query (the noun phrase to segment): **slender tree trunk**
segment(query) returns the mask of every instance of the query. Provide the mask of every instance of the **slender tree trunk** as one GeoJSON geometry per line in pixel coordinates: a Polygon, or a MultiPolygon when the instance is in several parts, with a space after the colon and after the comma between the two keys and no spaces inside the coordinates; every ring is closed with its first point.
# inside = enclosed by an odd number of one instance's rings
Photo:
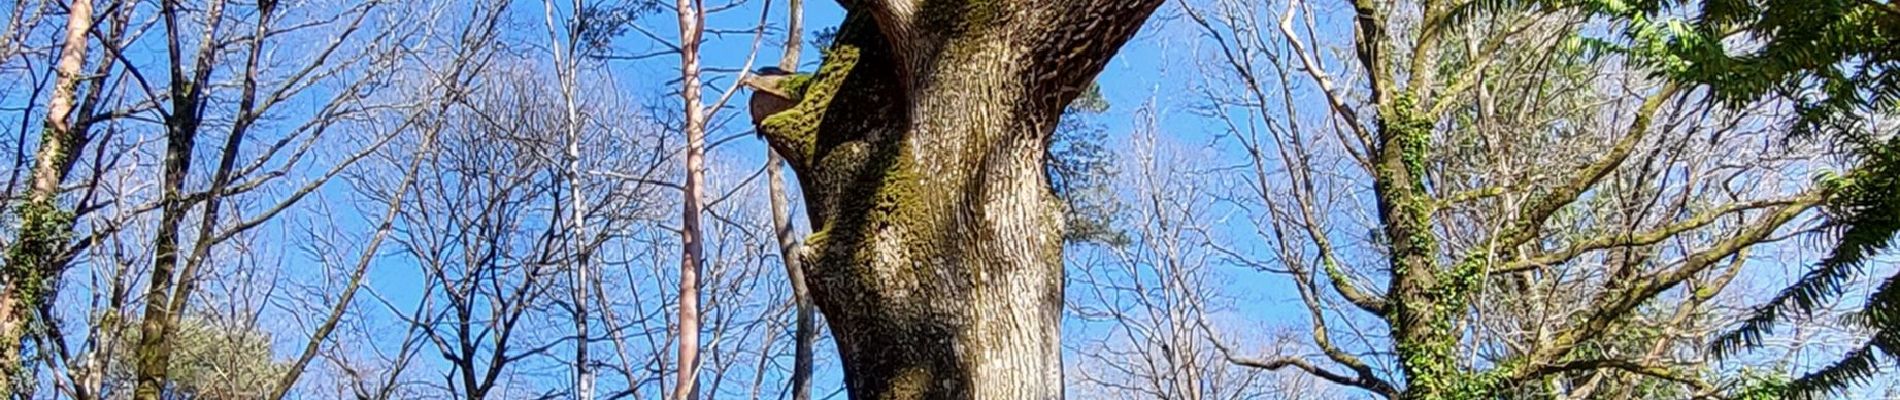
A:
{"type": "Polygon", "coordinates": [[[580,180],[582,176],[579,148],[579,117],[573,94],[572,69],[564,85],[568,93],[567,114],[568,143],[567,150],[568,162],[569,192],[571,204],[572,224],[569,236],[573,246],[574,284],[572,300],[575,308],[576,357],[574,361],[577,375],[576,390],[578,400],[592,400],[594,396],[594,374],[589,365],[589,331],[588,290],[592,279],[585,216],[587,212],[585,201],[582,196],[580,180]]]}
{"type": "Polygon", "coordinates": [[[75,153],[78,149],[70,146],[81,139],[78,132],[73,132],[73,116],[83,67],[86,61],[89,45],[86,38],[93,25],[93,8],[90,0],[73,0],[69,6],[69,14],[64,41],[55,69],[57,74],[53,95],[50,100],[45,125],[45,136],[42,140],[32,175],[32,185],[29,192],[29,201],[40,202],[51,201],[59,192],[59,185],[70,168],[75,153]]]}
{"type": "Polygon", "coordinates": [[[577,93],[578,65],[577,43],[579,34],[576,19],[583,8],[579,0],[571,1],[569,11],[576,14],[558,26],[555,19],[555,3],[550,0],[543,3],[551,50],[558,68],[557,73],[563,102],[564,118],[566,169],[565,173],[570,205],[571,223],[567,235],[572,245],[570,257],[573,262],[573,284],[571,299],[574,309],[575,355],[574,362],[576,400],[593,400],[595,375],[589,364],[589,290],[592,279],[586,223],[587,206],[582,191],[583,174],[580,154],[581,124],[577,93]],[[565,40],[555,33],[556,26],[564,28],[565,40]]]}
{"type": "MultiPolygon", "coordinates": [[[[790,381],[792,400],[810,400],[810,380],[813,364],[813,350],[816,338],[813,307],[803,268],[799,255],[803,248],[794,236],[790,214],[789,197],[782,172],[783,158],[768,146],[767,153],[768,189],[775,232],[792,291],[795,317],[794,344],[794,361],[790,381]]],[[[786,42],[778,67],[787,71],[797,71],[802,43],[802,0],[789,0],[786,42]]]]}
{"type": "Polygon", "coordinates": [[[815,232],[807,241],[808,284],[838,343],[852,399],[1058,399],[1063,394],[1058,340],[1062,293],[1062,212],[1042,170],[1046,144],[1061,113],[1161,1],[1080,0],[1031,2],[886,0],[846,2],[848,14],[833,48],[798,105],[762,121],[762,131],[798,174],[815,232]]]}
{"type": "MultiPolygon", "coordinates": [[[[153,268],[150,277],[135,355],[136,359],[134,400],[158,400],[163,398],[164,383],[169,376],[169,361],[173,345],[169,336],[175,329],[179,314],[188,298],[192,267],[190,259],[183,264],[184,273],[180,273],[180,242],[182,225],[192,203],[185,198],[185,182],[189,175],[193,151],[200,126],[204,88],[214,59],[213,42],[225,2],[214,0],[209,4],[203,38],[192,65],[185,65],[182,27],[177,20],[181,10],[176,0],[161,1],[161,13],[167,33],[167,49],[171,66],[169,90],[171,109],[165,116],[166,148],[162,163],[160,220],[156,230],[153,268]]],[[[214,187],[208,191],[203,224],[214,222],[221,186],[214,182],[214,187]]],[[[226,175],[231,163],[228,156],[236,152],[228,147],[220,175],[226,175]]],[[[234,129],[234,137],[241,138],[241,134],[234,129]]]]}
{"type": "Polygon", "coordinates": [[[48,297],[47,280],[55,278],[61,270],[74,222],[72,213],[59,207],[57,203],[60,186],[73,165],[74,155],[85,142],[85,132],[74,131],[73,112],[89,45],[86,38],[93,25],[93,9],[91,0],[73,0],[70,4],[64,40],[55,68],[56,77],[39,149],[36,154],[26,201],[19,209],[21,219],[20,236],[8,257],[4,278],[4,288],[0,288],[0,344],[0,398],[8,398],[17,393],[28,378],[24,376],[20,351],[24,344],[31,316],[48,297]]]}
{"type": "Polygon", "coordinates": [[[703,247],[701,231],[702,198],[704,170],[704,144],[705,114],[701,104],[701,84],[699,78],[699,48],[703,18],[698,0],[678,0],[677,5],[680,42],[683,111],[685,115],[683,131],[687,138],[685,182],[682,221],[682,253],[679,288],[679,333],[676,388],[673,394],[673,400],[689,400],[699,398],[698,383],[700,337],[699,275],[703,262],[703,247]]]}
{"type": "Polygon", "coordinates": [[[138,400],[156,400],[160,398],[164,380],[167,375],[171,345],[165,334],[172,330],[172,316],[169,299],[173,288],[178,284],[174,281],[175,271],[179,265],[179,249],[180,230],[188,205],[184,198],[184,182],[188,174],[198,121],[189,110],[197,108],[195,99],[188,99],[183,95],[174,95],[174,104],[187,106],[167,119],[167,146],[163,163],[161,216],[156,236],[155,259],[136,351],[137,363],[134,398],[138,400]]]}

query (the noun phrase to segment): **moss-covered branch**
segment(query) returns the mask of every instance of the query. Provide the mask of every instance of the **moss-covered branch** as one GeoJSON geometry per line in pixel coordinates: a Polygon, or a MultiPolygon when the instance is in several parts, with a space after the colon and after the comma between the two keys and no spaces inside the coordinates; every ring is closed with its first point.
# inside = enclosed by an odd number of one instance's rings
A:
{"type": "Polygon", "coordinates": [[[1660,90],[1646,99],[1638,108],[1625,136],[1610,149],[1604,157],[1584,167],[1565,184],[1551,189],[1547,194],[1531,199],[1517,219],[1500,237],[1498,248],[1510,248],[1535,239],[1544,222],[1564,206],[1574,201],[1582,194],[1596,186],[1598,182],[1622,165],[1652,130],[1651,125],[1662,106],[1680,92],[1681,86],[1674,84],[1667,84],[1660,90]]]}
{"type": "Polygon", "coordinates": [[[1640,232],[1627,232],[1605,235],[1579,241],[1564,249],[1516,261],[1491,271],[1492,275],[1517,272],[1544,266],[1562,263],[1591,252],[1609,249],[1652,245],[1684,233],[1705,227],[1716,222],[1722,217],[1746,211],[1792,204],[1798,201],[1798,200],[1766,200],[1729,204],[1694,216],[1678,222],[1662,226],[1652,230],[1640,232]]]}
{"type": "Polygon", "coordinates": [[[74,219],[73,213],[60,208],[50,200],[35,200],[22,204],[18,210],[22,223],[19,241],[7,252],[5,278],[16,297],[14,315],[32,315],[47,296],[46,279],[56,275],[60,269],[66,248],[71,239],[74,219]]]}
{"type": "Polygon", "coordinates": [[[796,106],[768,117],[762,121],[758,131],[796,168],[807,168],[817,152],[817,134],[832,101],[858,62],[859,51],[855,46],[839,45],[829,50],[823,65],[815,75],[809,78],[794,78],[786,81],[783,88],[799,101],[796,106]]]}
{"type": "Polygon", "coordinates": [[[1630,316],[1632,310],[1724,259],[1728,259],[1747,248],[1768,239],[1777,230],[1818,205],[1825,199],[1824,193],[1817,191],[1803,196],[1771,213],[1759,217],[1757,221],[1707,249],[1687,255],[1681,266],[1654,274],[1624,285],[1618,290],[1600,297],[1587,313],[1587,317],[1581,326],[1562,333],[1534,357],[1539,360],[1557,360],[1566,358],[1570,350],[1586,339],[1602,335],[1616,323],[1630,316]]]}

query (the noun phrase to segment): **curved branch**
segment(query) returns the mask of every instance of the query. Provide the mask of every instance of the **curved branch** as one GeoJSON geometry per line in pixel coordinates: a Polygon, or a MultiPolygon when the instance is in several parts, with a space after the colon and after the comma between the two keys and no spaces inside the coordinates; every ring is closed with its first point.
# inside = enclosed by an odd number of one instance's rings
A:
{"type": "MultiPolygon", "coordinates": [[[[1356,118],[1359,114],[1353,107],[1341,99],[1340,91],[1332,78],[1310,51],[1293,28],[1293,16],[1301,4],[1299,0],[1290,1],[1277,26],[1287,39],[1302,66],[1301,70],[1305,71],[1318,85],[1328,104],[1340,121],[1354,132],[1363,141],[1374,136],[1369,129],[1356,118]]],[[[1197,22],[1201,21],[1197,14],[1190,12],[1197,22]]],[[[1369,70],[1368,76],[1374,76],[1369,70]]]]}
{"type": "Polygon", "coordinates": [[[1262,359],[1236,355],[1234,351],[1217,336],[1212,331],[1204,319],[1198,319],[1197,323],[1205,332],[1216,349],[1226,361],[1239,366],[1277,371],[1290,366],[1309,374],[1340,385],[1365,389],[1388,399],[1397,398],[1398,390],[1390,383],[1362,371],[1353,376],[1325,369],[1299,358],[1291,357],[1277,357],[1270,359],[1262,359]]]}
{"type": "Polygon", "coordinates": [[[1694,388],[1697,393],[1705,393],[1714,391],[1713,386],[1697,377],[1677,373],[1664,366],[1640,363],[1628,360],[1612,359],[1594,359],[1573,361],[1550,365],[1530,370],[1519,379],[1526,380],[1535,379],[1543,376],[1568,372],[1599,370],[1607,369],[1618,370],[1675,382],[1694,388]]]}
{"type": "Polygon", "coordinates": [[[1680,87],[1672,83],[1666,85],[1656,93],[1648,97],[1636,111],[1636,116],[1630,125],[1628,134],[1617,142],[1603,158],[1585,167],[1562,186],[1552,188],[1549,193],[1531,200],[1521,213],[1514,225],[1501,235],[1498,248],[1512,248],[1534,239],[1546,220],[1564,206],[1572,202],[1593,187],[1603,178],[1623,164],[1650,131],[1650,125],[1655,115],[1667,101],[1680,92],[1680,87]]]}
{"type": "Polygon", "coordinates": [[[1698,215],[1686,220],[1645,232],[1630,232],[1600,236],[1579,242],[1565,249],[1518,261],[1497,269],[1492,270],[1492,274],[1507,274],[1567,262],[1589,252],[1618,248],[1653,245],[1686,232],[1708,226],[1721,217],[1734,213],[1763,208],[1794,204],[1796,200],[1765,200],[1730,204],[1715,210],[1698,215]]]}
{"type": "Polygon", "coordinates": [[[1731,262],[1738,265],[1746,260],[1736,254],[1768,237],[1779,228],[1820,203],[1824,197],[1821,192],[1810,192],[1739,232],[1707,249],[1687,256],[1680,267],[1623,285],[1620,290],[1605,293],[1595,300],[1583,325],[1563,332],[1551,344],[1533,356],[1533,360],[1552,360],[1563,359],[1583,340],[1600,336],[1638,306],[1720,261],[1733,258],[1731,262]]]}
{"type": "Polygon", "coordinates": [[[765,118],[758,127],[758,131],[778,153],[785,157],[794,170],[802,175],[810,172],[810,165],[817,152],[817,130],[833,99],[857,65],[860,50],[850,46],[835,46],[828,54],[824,63],[812,78],[811,82],[795,106],[765,118]]]}

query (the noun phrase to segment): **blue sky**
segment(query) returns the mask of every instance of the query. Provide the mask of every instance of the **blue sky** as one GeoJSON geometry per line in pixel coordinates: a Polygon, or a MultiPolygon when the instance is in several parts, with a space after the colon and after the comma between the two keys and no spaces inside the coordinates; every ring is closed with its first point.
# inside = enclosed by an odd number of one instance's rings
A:
{"type": "MultiPolygon", "coordinates": [[[[1190,57],[1196,34],[1178,22],[1180,15],[1168,6],[1146,25],[1145,29],[1121,51],[1096,79],[1111,108],[1107,113],[1084,117],[1106,128],[1111,147],[1126,152],[1135,126],[1134,110],[1145,107],[1157,114],[1158,127],[1169,136],[1163,140],[1180,147],[1202,147],[1212,153],[1222,152],[1215,137],[1222,131],[1190,113],[1200,102],[1193,88],[1200,79],[1190,57]]],[[[1300,317],[1297,300],[1282,295],[1292,293],[1291,286],[1271,275],[1235,270],[1222,270],[1229,293],[1243,294],[1234,302],[1246,305],[1225,315],[1245,321],[1269,321],[1300,317]]],[[[677,59],[666,58],[637,62],[610,62],[605,65],[626,93],[674,102],[663,94],[675,90],[668,80],[677,75],[677,59]]],[[[703,56],[705,67],[732,70],[743,64],[753,42],[749,33],[708,37],[703,56]]],[[[817,31],[836,26],[843,19],[843,11],[834,1],[806,0],[805,30],[807,40],[817,31]]],[[[762,161],[762,142],[742,139],[715,149],[715,156],[732,162],[723,165],[747,168],[762,161]]],[[[759,0],[754,0],[742,7],[710,17],[708,27],[750,26],[758,17],[759,0]]],[[[815,393],[831,393],[841,378],[835,364],[822,362],[815,393]]],[[[753,66],[776,65],[781,37],[768,36],[753,66]]],[[[1097,335],[1106,327],[1072,320],[1065,323],[1065,336],[1097,335]]],[[[635,34],[616,42],[617,47],[633,54],[655,49],[635,34]]],[[[820,61],[819,49],[808,42],[803,48],[800,71],[812,71],[820,61]]],[[[711,97],[731,83],[731,74],[707,74],[707,94],[711,97]]],[[[671,15],[656,15],[646,20],[652,29],[673,35],[671,15]]],[[[783,0],[773,0],[773,31],[782,31],[783,0]]],[[[530,5],[517,10],[539,22],[539,5],[530,5]]],[[[1077,247],[1071,251],[1071,258],[1088,257],[1089,247],[1077,247]]],[[[828,343],[821,343],[821,356],[832,351],[828,343]]],[[[726,130],[743,129],[743,122],[726,126],[726,130]]],[[[721,112],[728,116],[744,110],[732,109],[721,112]]],[[[796,221],[801,230],[809,229],[799,217],[796,221]]],[[[713,133],[716,138],[730,133],[713,133]]]]}
{"type": "MultiPolygon", "coordinates": [[[[1138,110],[1154,115],[1156,141],[1208,165],[1175,167],[1217,169],[1242,162],[1224,126],[1207,117],[1202,91],[1211,80],[1197,64],[1207,45],[1200,31],[1185,21],[1171,1],[1096,79],[1111,107],[1107,113],[1083,117],[1106,128],[1110,144],[1130,166],[1138,154],[1135,132],[1145,129],[1138,110]]],[[[1300,330],[1306,327],[1305,314],[1291,287],[1282,277],[1216,262],[1209,278],[1231,306],[1215,317],[1240,339],[1264,339],[1279,330],[1300,330]]],[[[657,110],[678,110],[678,98],[671,96],[678,74],[676,58],[659,57],[640,61],[611,61],[595,63],[599,76],[582,83],[591,88],[609,87],[638,105],[658,106],[657,110]]],[[[744,94],[721,113],[713,138],[740,137],[714,150],[716,175],[750,171],[763,162],[763,145],[750,137],[740,107],[744,94]]],[[[371,283],[377,293],[401,308],[415,302],[422,279],[412,261],[386,256],[372,268],[371,283]]],[[[1208,205],[1202,217],[1223,231],[1220,239],[1243,251],[1266,251],[1247,223],[1248,215],[1227,205],[1208,205]]],[[[741,67],[753,42],[747,32],[709,36],[703,50],[705,68],[732,72],[741,67]]],[[[344,215],[331,222],[302,217],[285,218],[289,222],[267,228],[266,238],[293,238],[311,224],[336,223],[345,231],[363,231],[378,213],[380,205],[360,201],[354,206],[364,215],[344,215]]],[[[297,284],[332,284],[300,243],[271,250],[267,261],[281,263],[297,284]]],[[[504,28],[511,40],[545,43],[541,1],[518,1],[504,28]]],[[[747,27],[757,21],[767,0],[751,0],[708,19],[711,29],[747,27]]],[[[806,34],[837,25],[843,14],[839,6],[831,0],[806,0],[806,34]]],[[[1348,40],[1340,7],[1322,5],[1317,42],[1335,44],[1348,40]]],[[[821,396],[836,393],[841,377],[836,362],[821,362],[815,392],[821,396]]],[[[1109,327],[1072,318],[1066,321],[1066,336],[1074,338],[1101,336],[1109,327]]],[[[615,42],[615,50],[631,54],[646,53],[660,48],[639,35],[628,34],[615,42]]],[[[657,14],[640,19],[640,24],[669,39],[678,32],[671,15],[657,14]]],[[[730,86],[735,73],[710,71],[705,78],[708,97],[715,96],[730,86]]],[[[777,64],[779,35],[768,35],[753,66],[777,64]]],[[[530,363],[526,379],[561,379],[564,373],[548,363],[530,363]]],[[[1111,255],[1101,249],[1080,245],[1069,256],[1078,261],[1098,260],[1111,255]]],[[[318,201],[353,201],[348,185],[333,184],[318,201]]],[[[130,54],[133,59],[163,61],[155,39],[130,54]]],[[[819,49],[807,43],[801,58],[807,72],[819,62],[819,49]]],[[[770,20],[780,30],[784,0],[772,0],[770,20]]],[[[1784,260],[1760,267],[1770,275],[1797,268],[1784,260]]],[[[1320,102],[1309,87],[1294,93],[1299,102],[1320,102]]],[[[375,328],[401,326],[396,321],[373,319],[365,322],[375,328]]],[[[283,354],[300,344],[299,338],[281,338],[283,354]]],[[[820,341],[820,359],[832,358],[829,341],[820,341]]],[[[0,95],[13,104],[27,95],[8,91],[0,95]]],[[[358,298],[365,309],[381,311],[382,304],[358,298]]],[[[295,113],[308,113],[313,104],[292,104],[295,113]]],[[[670,290],[670,286],[655,282],[643,290],[670,290]]],[[[602,391],[615,389],[616,382],[602,380],[602,391]]],[[[1773,282],[1750,287],[1757,290],[1774,290],[1773,282]]],[[[72,290],[65,295],[83,300],[86,293],[72,290]]],[[[337,211],[352,211],[351,205],[330,204],[337,211]]],[[[343,250],[357,244],[342,236],[343,250]]],[[[9,108],[0,113],[17,116],[21,111],[9,108]]],[[[771,373],[765,379],[782,381],[785,377],[771,373]]],[[[435,357],[425,357],[425,363],[440,363],[435,357]]],[[[725,398],[735,394],[721,392],[712,397],[725,398]]],[[[1319,115],[1301,115],[1294,118],[1317,119],[1319,115]]],[[[568,15],[572,10],[560,10],[556,18],[568,15]]],[[[668,276],[659,275],[653,281],[663,283],[668,276]]],[[[386,243],[383,254],[395,253],[386,243]]],[[[1256,348],[1265,343],[1241,343],[1256,348]]],[[[643,112],[629,106],[629,113],[643,112]]]]}
{"type": "MultiPolygon", "coordinates": [[[[1086,117],[1108,129],[1111,146],[1131,156],[1131,133],[1138,130],[1137,108],[1155,114],[1156,128],[1170,146],[1212,156],[1212,160],[1237,160],[1233,143],[1222,137],[1227,129],[1207,118],[1201,91],[1209,81],[1195,61],[1207,50],[1202,34],[1171,4],[1156,15],[1137,38],[1127,45],[1096,79],[1112,108],[1105,114],[1086,117]]],[[[1241,336],[1262,339],[1272,331],[1305,329],[1305,314],[1290,285],[1277,275],[1251,271],[1231,265],[1219,265],[1214,272],[1222,291],[1234,307],[1216,317],[1244,332],[1241,336]]],[[[600,64],[623,93],[677,110],[677,100],[670,96],[678,70],[677,59],[662,57],[638,62],[612,61],[600,64]]],[[[707,69],[731,71],[741,67],[752,45],[752,35],[744,33],[709,36],[704,48],[703,64],[707,69]]],[[[749,170],[762,161],[763,148],[757,140],[741,139],[714,149],[715,166],[749,170]]],[[[1309,38],[1318,45],[1336,44],[1349,39],[1340,8],[1320,5],[1319,38],[1309,38]]],[[[843,12],[834,1],[807,0],[805,35],[838,24],[843,12]]],[[[1264,251],[1247,241],[1262,239],[1246,234],[1245,214],[1217,207],[1210,217],[1232,230],[1231,247],[1264,251]]],[[[713,28],[751,26],[765,2],[755,0],[713,16],[707,22],[713,28]]],[[[541,10],[537,2],[525,2],[517,7],[515,24],[529,28],[517,32],[540,37],[541,10]]],[[[731,121],[712,134],[714,138],[746,134],[740,109],[721,110],[722,120],[731,121]]],[[[821,362],[816,393],[834,393],[840,378],[836,364],[821,362]]],[[[635,34],[617,40],[615,49],[635,54],[656,50],[654,45],[635,34]]],[[[1107,327],[1072,319],[1065,326],[1067,337],[1099,336],[1107,327]]],[[[769,35],[752,66],[773,65],[778,58],[777,35],[769,35]]],[[[708,72],[706,77],[708,97],[728,88],[735,76],[730,72],[708,72]]],[[[667,37],[676,33],[671,15],[654,15],[642,20],[645,26],[667,37]]],[[[801,70],[810,71],[819,61],[819,49],[808,44],[803,49],[801,70]]],[[[1099,250],[1080,246],[1071,252],[1072,260],[1100,256],[1099,250]]],[[[1311,89],[1300,89],[1293,94],[1302,102],[1322,102],[1311,89]]],[[[781,0],[771,4],[774,30],[781,29],[781,0]]],[[[821,356],[832,351],[827,343],[821,343],[821,356]]],[[[1314,119],[1319,115],[1303,115],[1295,118],[1314,119]]]]}

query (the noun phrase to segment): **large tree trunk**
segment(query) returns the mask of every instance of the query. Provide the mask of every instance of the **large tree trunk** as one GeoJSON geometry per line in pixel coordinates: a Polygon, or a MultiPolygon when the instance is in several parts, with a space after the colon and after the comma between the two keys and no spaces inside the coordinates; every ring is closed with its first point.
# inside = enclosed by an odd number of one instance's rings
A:
{"type": "Polygon", "coordinates": [[[823,66],[797,107],[765,119],[761,130],[798,173],[815,233],[807,242],[808,285],[837,339],[852,399],[1053,399],[1063,397],[1058,339],[1062,290],[1062,212],[1042,170],[1047,141],[1062,111],[1159,4],[1160,0],[950,1],[887,0],[847,2],[848,15],[823,66]]]}

